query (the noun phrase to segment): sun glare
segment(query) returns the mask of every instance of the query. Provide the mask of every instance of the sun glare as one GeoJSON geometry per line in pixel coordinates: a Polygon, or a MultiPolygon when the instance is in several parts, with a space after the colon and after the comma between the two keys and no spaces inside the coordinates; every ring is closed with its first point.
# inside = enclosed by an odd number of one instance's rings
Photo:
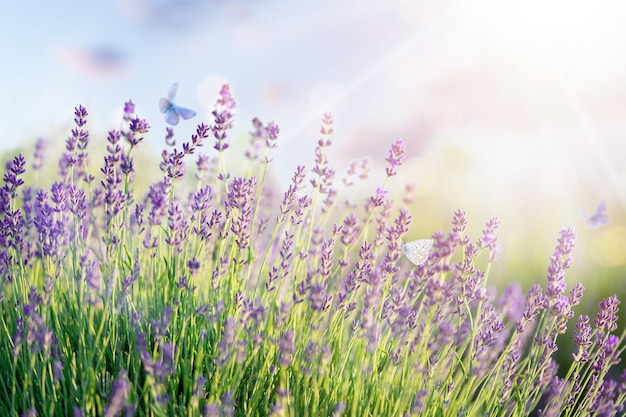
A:
{"type": "Polygon", "coordinates": [[[482,0],[473,5],[472,9],[476,14],[477,22],[498,36],[501,42],[510,44],[513,53],[520,53],[526,51],[535,52],[537,48],[544,48],[551,52],[556,52],[564,59],[576,58],[591,61],[601,58],[604,54],[613,49],[615,38],[613,32],[619,29],[620,23],[615,19],[618,15],[616,8],[625,8],[616,2],[593,2],[581,0],[526,0],[522,1],[482,0]]]}

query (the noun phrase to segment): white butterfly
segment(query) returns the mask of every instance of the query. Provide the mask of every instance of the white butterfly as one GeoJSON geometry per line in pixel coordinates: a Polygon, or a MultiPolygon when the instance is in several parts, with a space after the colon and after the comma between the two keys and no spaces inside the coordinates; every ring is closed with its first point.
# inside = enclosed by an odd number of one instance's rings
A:
{"type": "Polygon", "coordinates": [[[606,213],[607,207],[606,203],[603,199],[598,205],[594,213],[592,214],[588,214],[584,212],[579,210],[579,214],[586,219],[589,226],[593,228],[607,224],[609,219],[606,213]]]}
{"type": "Polygon", "coordinates": [[[433,239],[420,239],[410,242],[404,243],[402,246],[402,251],[411,262],[416,265],[420,265],[424,263],[428,258],[431,249],[433,245],[433,239]]]}
{"type": "Polygon", "coordinates": [[[160,112],[165,114],[165,121],[171,125],[177,125],[180,117],[186,120],[196,115],[195,111],[174,104],[174,101],[178,86],[178,83],[174,83],[171,87],[168,92],[168,97],[164,97],[160,99],[159,104],[160,112]]]}

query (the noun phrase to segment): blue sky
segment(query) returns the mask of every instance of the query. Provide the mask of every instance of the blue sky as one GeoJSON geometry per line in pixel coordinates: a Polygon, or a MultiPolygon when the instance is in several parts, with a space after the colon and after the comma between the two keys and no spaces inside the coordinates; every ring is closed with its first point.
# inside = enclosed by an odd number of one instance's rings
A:
{"type": "Polygon", "coordinates": [[[162,119],[157,112],[157,103],[173,82],[180,82],[177,102],[208,113],[222,82],[230,82],[240,106],[242,124],[256,115],[266,119],[281,118],[277,122],[292,131],[312,117],[317,122],[322,116],[307,115],[312,92],[316,87],[333,91],[333,86],[345,89],[352,79],[379,60],[408,29],[393,26],[398,20],[398,12],[380,2],[340,2],[322,1],[311,4],[269,0],[247,1],[225,1],[122,0],[107,2],[64,2],[61,7],[48,2],[35,5],[28,2],[14,5],[0,16],[3,33],[2,47],[11,64],[2,66],[1,73],[7,82],[0,110],[2,116],[0,134],[3,149],[33,136],[46,135],[51,128],[70,119],[72,106],[83,103],[90,111],[92,124],[99,128],[109,129],[124,101],[131,98],[136,102],[138,112],[148,118],[156,128],[162,119]]]}
{"type": "Polygon", "coordinates": [[[165,123],[157,104],[174,82],[180,82],[176,103],[197,110],[197,116],[176,126],[177,138],[186,138],[200,121],[211,122],[210,111],[222,83],[230,82],[239,109],[235,136],[244,140],[254,115],[281,126],[274,176],[287,180],[298,163],[310,165],[322,115],[327,110],[336,115],[333,161],[341,170],[349,161],[369,156],[380,171],[389,144],[401,136],[407,143],[407,160],[400,175],[417,183],[418,197],[439,207],[475,209],[511,218],[535,209],[534,216],[550,218],[550,228],[577,222],[577,207],[592,212],[598,201],[607,199],[610,217],[619,225],[626,205],[626,89],[623,76],[626,72],[626,7],[620,2],[592,2],[581,0],[472,0],[320,0],[313,2],[278,0],[123,0],[92,2],[71,0],[60,2],[5,2],[0,8],[0,47],[3,53],[0,75],[4,83],[0,103],[0,152],[9,150],[42,136],[61,147],[71,127],[73,107],[82,103],[89,111],[88,125],[94,141],[104,139],[107,130],[118,127],[124,100],[133,99],[139,115],[148,119],[153,128],[147,140],[156,152],[162,148],[165,123]]]}

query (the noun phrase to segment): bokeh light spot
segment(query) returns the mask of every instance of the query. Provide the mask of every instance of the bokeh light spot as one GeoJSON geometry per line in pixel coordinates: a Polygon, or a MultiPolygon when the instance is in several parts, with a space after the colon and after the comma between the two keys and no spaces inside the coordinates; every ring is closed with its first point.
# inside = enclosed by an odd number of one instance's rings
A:
{"type": "Polygon", "coordinates": [[[603,267],[617,267],[626,264],[626,227],[622,226],[603,229],[596,235],[592,241],[591,252],[591,256],[594,262],[603,267]]]}

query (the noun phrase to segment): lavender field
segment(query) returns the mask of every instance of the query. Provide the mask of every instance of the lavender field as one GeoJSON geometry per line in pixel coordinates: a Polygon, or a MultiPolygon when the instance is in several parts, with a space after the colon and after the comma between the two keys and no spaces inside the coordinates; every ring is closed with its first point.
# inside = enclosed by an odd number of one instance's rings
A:
{"type": "Polygon", "coordinates": [[[60,161],[47,160],[44,141],[31,154],[17,155],[7,163],[0,195],[0,415],[19,416],[603,416],[625,415],[626,375],[615,370],[624,347],[624,332],[617,329],[619,301],[615,295],[601,300],[592,317],[573,313],[585,293],[582,284],[567,287],[565,279],[577,235],[570,226],[554,236],[555,249],[544,257],[549,264],[543,283],[525,291],[514,281],[503,291],[489,285],[491,266],[500,253],[497,218],[489,219],[479,236],[469,236],[465,211],[447,213],[450,228],[432,233],[433,245],[424,264],[414,265],[402,253],[402,244],[412,235],[411,193],[397,197],[388,191],[403,161],[406,146],[401,139],[390,139],[383,172],[369,172],[355,162],[346,174],[336,172],[326,153],[333,144],[333,115],[324,114],[311,166],[298,166],[287,189],[276,189],[267,176],[274,149],[280,145],[280,126],[254,118],[250,124],[250,144],[244,155],[233,153],[231,133],[236,102],[225,84],[212,113],[212,124],[200,123],[191,138],[177,138],[169,127],[158,176],[146,188],[136,181],[144,169],[134,162],[152,128],[127,101],[120,129],[108,131],[105,158],[92,155],[88,108],[76,106],[73,126],[60,161]],[[570,368],[559,370],[554,356],[561,345],[575,345],[570,368]],[[365,196],[353,190],[367,178],[377,183],[365,196]],[[39,187],[46,172],[57,172],[50,187],[39,187]],[[241,176],[228,168],[243,165],[241,176]]]}

